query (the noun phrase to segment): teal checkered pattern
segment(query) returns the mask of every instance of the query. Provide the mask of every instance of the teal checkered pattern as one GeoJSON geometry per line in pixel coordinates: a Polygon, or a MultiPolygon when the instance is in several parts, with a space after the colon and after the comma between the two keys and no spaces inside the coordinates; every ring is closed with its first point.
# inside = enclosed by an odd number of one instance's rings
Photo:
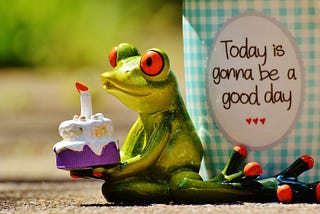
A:
{"type": "Polygon", "coordinates": [[[274,18],[287,28],[294,38],[296,43],[300,50],[305,70],[306,85],[305,94],[305,99],[302,113],[294,128],[286,138],[279,144],[267,150],[259,151],[249,151],[248,161],[256,161],[262,164],[265,176],[278,173],[301,155],[308,154],[312,156],[315,160],[315,165],[313,169],[305,173],[301,178],[302,181],[311,182],[316,180],[320,180],[320,8],[319,1],[315,0],[302,1],[300,0],[280,0],[276,1],[262,0],[223,0],[210,1],[202,0],[184,0],[183,29],[187,103],[187,107],[197,129],[205,149],[205,167],[209,175],[215,174],[222,169],[228,158],[233,146],[220,132],[209,111],[208,102],[206,98],[206,91],[205,87],[207,67],[207,60],[209,56],[209,51],[216,33],[220,30],[223,24],[230,18],[243,12],[253,11],[261,12],[274,18]]]}

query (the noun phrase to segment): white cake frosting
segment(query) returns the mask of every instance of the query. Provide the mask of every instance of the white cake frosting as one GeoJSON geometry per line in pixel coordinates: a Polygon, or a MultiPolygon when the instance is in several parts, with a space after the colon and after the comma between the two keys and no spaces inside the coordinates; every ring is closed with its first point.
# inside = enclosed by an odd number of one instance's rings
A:
{"type": "Polygon", "coordinates": [[[112,121],[109,119],[104,117],[103,113],[98,113],[88,118],[85,116],[74,116],[73,120],[68,120],[61,123],[59,127],[59,133],[63,140],[54,145],[54,151],[59,154],[62,151],[67,149],[75,151],[83,151],[84,146],[86,145],[97,155],[101,155],[103,148],[111,142],[115,143],[118,150],[118,140],[114,137],[112,137],[113,133],[113,128],[112,121]]]}

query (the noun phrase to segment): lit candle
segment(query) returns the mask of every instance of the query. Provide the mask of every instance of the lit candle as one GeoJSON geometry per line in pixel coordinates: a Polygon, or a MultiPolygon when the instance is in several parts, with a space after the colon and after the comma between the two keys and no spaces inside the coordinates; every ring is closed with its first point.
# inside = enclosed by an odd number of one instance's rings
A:
{"type": "Polygon", "coordinates": [[[91,97],[87,86],[79,82],[75,82],[77,83],[75,84],[77,89],[80,94],[81,110],[81,116],[86,116],[86,118],[90,118],[92,114],[92,108],[91,97]]]}

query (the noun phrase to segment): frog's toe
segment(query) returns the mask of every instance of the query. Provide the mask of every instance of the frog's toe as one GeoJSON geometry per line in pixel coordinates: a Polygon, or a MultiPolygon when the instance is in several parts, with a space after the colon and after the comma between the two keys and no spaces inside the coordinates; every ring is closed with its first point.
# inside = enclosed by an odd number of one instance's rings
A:
{"type": "Polygon", "coordinates": [[[293,180],[297,180],[297,177],[304,172],[314,167],[314,161],[312,157],[308,155],[302,155],[286,169],[283,171],[278,175],[278,179],[281,179],[282,177],[293,180]]]}
{"type": "Polygon", "coordinates": [[[245,146],[241,145],[238,145],[234,147],[233,150],[233,151],[237,152],[240,156],[245,157],[247,156],[247,150],[245,146]]]}
{"type": "Polygon", "coordinates": [[[104,177],[106,173],[105,174],[105,169],[101,167],[100,167],[93,169],[93,175],[96,177],[100,178],[104,177]]]}
{"type": "Polygon", "coordinates": [[[246,164],[244,168],[244,173],[246,177],[251,177],[256,178],[262,174],[262,168],[260,164],[256,162],[250,162],[246,164]]]}
{"type": "Polygon", "coordinates": [[[111,169],[107,169],[103,167],[96,167],[98,168],[94,168],[92,171],[92,173],[95,178],[102,179],[106,180],[110,178],[108,174],[108,170],[109,170],[111,169]]]}
{"type": "Polygon", "coordinates": [[[286,182],[282,181],[284,182],[278,186],[277,193],[278,200],[283,203],[295,203],[299,202],[300,204],[301,202],[308,203],[320,203],[320,183],[306,184],[301,182],[289,180],[286,182]]]}
{"type": "Polygon", "coordinates": [[[77,179],[82,178],[80,176],[70,173],[70,177],[74,179],[77,179]]]}
{"type": "Polygon", "coordinates": [[[246,157],[247,155],[247,151],[245,147],[241,145],[239,145],[234,147],[230,157],[229,156],[229,160],[224,169],[221,173],[226,176],[234,174],[238,172],[240,166],[246,157]]]}
{"type": "Polygon", "coordinates": [[[287,184],[282,184],[284,185],[279,186],[277,190],[277,196],[279,201],[283,203],[288,203],[292,202],[293,194],[292,188],[287,184]]]}

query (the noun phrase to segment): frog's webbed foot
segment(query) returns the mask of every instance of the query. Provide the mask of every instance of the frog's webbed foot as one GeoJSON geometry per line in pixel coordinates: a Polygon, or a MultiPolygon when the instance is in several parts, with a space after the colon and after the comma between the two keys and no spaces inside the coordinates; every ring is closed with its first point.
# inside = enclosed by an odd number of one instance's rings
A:
{"type": "Polygon", "coordinates": [[[233,151],[225,167],[218,176],[206,181],[202,181],[201,178],[191,177],[192,172],[181,172],[175,176],[171,185],[174,195],[175,201],[183,202],[200,203],[230,202],[241,201],[270,202],[279,201],[285,203],[290,203],[305,202],[309,203],[320,202],[320,182],[306,184],[298,181],[298,176],[307,170],[312,168],[314,163],[311,157],[306,155],[302,156],[286,169],[278,175],[263,179],[260,176],[262,169],[259,163],[253,162],[248,163],[240,170],[242,164],[247,154],[246,148],[240,146],[236,146],[233,151]]]}
{"type": "Polygon", "coordinates": [[[301,156],[286,169],[274,177],[263,179],[260,176],[262,169],[259,163],[253,162],[246,164],[242,172],[237,170],[243,161],[246,155],[245,147],[237,146],[233,150],[233,152],[224,170],[216,177],[211,180],[216,181],[224,181],[228,183],[238,183],[244,191],[249,191],[254,193],[257,198],[261,198],[263,200],[272,201],[277,200],[284,203],[288,203],[307,202],[307,203],[320,202],[320,182],[308,184],[299,181],[298,178],[302,173],[312,168],[313,168],[314,162],[313,158],[307,155],[301,156]]]}
{"type": "MultiPolygon", "coordinates": [[[[171,188],[175,202],[188,203],[211,203],[224,202],[247,201],[275,201],[277,200],[274,188],[272,189],[263,187],[265,186],[256,180],[262,172],[260,164],[253,162],[247,164],[244,168],[244,170],[239,170],[240,167],[247,154],[245,147],[241,146],[235,146],[228,162],[220,174],[213,178],[206,181],[203,181],[197,173],[189,171],[181,171],[174,175],[171,181],[171,188]]],[[[276,179],[274,178],[271,183],[276,183],[276,179]]]]}
{"type": "Polygon", "coordinates": [[[247,151],[245,147],[243,146],[235,146],[231,155],[225,167],[221,172],[221,173],[213,178],[212,177],[209,181],[215,182],[222,181],[230,182],[239,181],[245,178],[242,176],[247,176],[246,180],[250,179],[251,178],[255,178],[262,173],[262,170],[260,165],[254,162],[248,163],[244,169],[244,172],[240,170],[239,169],[247,155],[247,151]]]}
{"type": "Polygon", "coordinates": [[[308,184],[298,181],[298,176],[309,169],[313,168],[314,162],[313,158],[307,155],[304,155],[300,157],[286,169],[279,174],[275,176],[278,182],[277,194],[279,201],[284,203],[305,202],[311,203],[314,202],[320,202],[320,182],[308,184]]]}
{"type": "Polygon", "coordinates": [[[239,169],[247,155],[247,152],[245,147],[241,146],[237,146],[233,148],[233,151],[225,167],[221,172],[221,173],[213,178],[212,178],[208,181],[214,182],[237,183],[241,184],[242,186],[245,185],[254,185],[254,182],[257,186],[258,185],[260,184],[255,181],[258,179],[262,172],[262,168],[260,164],[256,162],[250,162],[245,165],[242,170],[239,169]]]}

